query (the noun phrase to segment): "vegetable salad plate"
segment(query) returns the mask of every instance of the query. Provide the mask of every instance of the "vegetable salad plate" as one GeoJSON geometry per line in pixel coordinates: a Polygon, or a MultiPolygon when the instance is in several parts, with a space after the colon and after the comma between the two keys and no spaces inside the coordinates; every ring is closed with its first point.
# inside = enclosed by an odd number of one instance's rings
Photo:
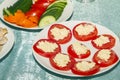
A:
{"type": "MultiPolygon", "coordinates": [[[[119,61],[120,52],[119,51],[120,45],[119,45],[120,43],[118,38],[112,31],[105,27],[95,23],[87,21],[67,21],[65,22],[55,23],[51,25],[48,27],[47,27],[43,30],[37,35],[33,44],[32,50],[33,48],[33,55],[39,64],[43,66],[45,68],[55,73],[66,76],[77,77],[83,77],[97,75],[105,72],[108,71],[114,67],[116,66],[119,61]],[[48,55],[44,53],[43,54],[41,53],[40,52],[39,48],[37,48],[39,43],[40,46],[40,41],[43,41],[43,43],[45,39],[49,39],[51,37],[48,35],[52,33],[48,33],[53,28],[53,25],[56,25],[57,27],[58,24],[63,25],[67,27],[66,29],[67,29],[71,30],[72,36],[70,40],[65,43],[58,42],[58,43],[61,47],[61,52],[67,54],[69,54],[68,48],[72,43],[77,42],[81,43],[87,46],[89,49],[91,53],[91,54],[87,56],[89,57],[83,58],[82,59],[82,55],[80,58],[75,57],[72,55],[70,56],[73,56],[76,61],[83,61],[84,64],[84,61],[92,61],[94,60],[96,62],[93,58],[93,55],[95,58],[95,54],[98,53],[99,50],[109,50],[107,51],[112,50],[116,53],[115,54],[116,58],[113,58],[117,61],[112,61],[115,63],[109,64],[111,63],[106,64],[103,62],[105,65],[104,65],[97,63],[95,64],[98,64],[100,66],[99,70],[94,73],[90,74],[74,74],[74,70],[73,72],[70,68],[70,70],[65,71],[65,69],[63,70],[57,69],[53,66],[52,65],[50,61],[49,62],[50,58],[50,55],[48,55]],[[112,47],[106,48],[105,49],[103,48],[99,49],[95,46],[94,46],[92,42],[93,40],[93,38],[88,40],[80,40],[75,37],[75,35],[74,31],[75,27],[79,25],[80,24],[84,25],[89,24],[91,24],[95,26],[96,26],[96,30],[98,31],[97,35],[108,34],[112,36],[114,38],[113,41],[115,40],[115,42],[110,43],[115,45],[112,45],[108,44],[112,47]]],[[[101,37],[103,41],[103,36],[101,37]]],[[[104,54],[100,55],[100,56],[104,55],[105,56],[104,54]]],[[[96,33],[95,31],[93,34],[96,33]]],[[[103,58],[102,56],[101,60],[103,58]]],[[[60,58],[61,60],[63,59],[61,58],[60,58]]],[[[49,49],[48,47],[47,50],[49,49]]],[[[107,55],[107,52],[106,53],[107,55]]],[[[91,70],[92,72],[92,69],[91,70]]],[[[84,70],[83,71],[84,73],[84,70]]]]}
{"type": "Polygon", "coordinates": [[[40,1],[42,0],[37,0],[39,1],[35,3],[34,1],[30,0],[31,1],[27,0],[22,1],[16,0],[4,0],[4,1],[0,6],[0,18],[5,22],[15,27],[23,29],[32,30],[37,30],[42,29],[47,26],[51,24],[52,23],[58,22],[65,21],[72,15],[73,11],[73,5],[71,0],[51,0],[51,3],[45,2],[40,1]],[[14,14],[14,16],[11,16],[11,14],[14,14]],[[25,17],[23,17],[23,14],[25,14],[25,17]],[[4,15],[6,15],[6,18],[4,18],[4,15]],[[25,26],[27,25],[27,27],[23,27],[25,26]],[[31,27],[31,25],[33,26],[35,27],[31,27]],[[37,5],[40,4],[42,5],[37,5]],[[33,17],[34,16],[35,14],[35,17],[33,17]],[[21,21],[19,20],[22,19],[21,21]],[[37,15],[37,19],[36,17],[37,15]],[[29,24],[29,28],[28,26],[29,24]],[[55,2],[52,2],[53,1],[55,2]],[[21,12],[22,11],[24,12],[21,12]],[[32,14],[32,17],[31,16],[32,14]]]}
{"type": "MultiPolygon", "coordinates": [[[[4,35],[7,39],[6,43],[5,43],[2,45],[0,47],[2,47],[0,51],[0,59],[1,59],[6,55],[7,55],[9,51],[10,51],[14,44],[14,34],[11,29],[7,27],[7,26],[0,22],[0,28],[4,28],[3,29],[3,33],[6,31],[5,35],[4,35]]],[[[0,30],[0,34],[3,34],[1,33],[2,31],[2,30],[0,30]]],[[[2,43],[1,39],[2,40],[1,38],[0,43],[1,44],[2,43]]],[[[3,39],[3,41],[4,41],[4,40],[3,39]]]]}

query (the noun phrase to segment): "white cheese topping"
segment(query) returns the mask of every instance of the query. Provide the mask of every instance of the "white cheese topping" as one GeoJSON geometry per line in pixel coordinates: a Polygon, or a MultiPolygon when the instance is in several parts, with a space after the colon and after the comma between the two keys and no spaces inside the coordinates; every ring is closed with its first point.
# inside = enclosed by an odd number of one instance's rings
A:
{"type": "Polygon", "coordinates": [[[87,35],[92,32],[93,32],[95,28],[94,27],[94,26],[87,24],[85,25],[80,25],[76,27],[75,31],[80,35],[87,35]]]}
{"type": "Polygon", "coordinates": [[[93,40],[95,44],[96,43],[97,46],[102,46],[104,44],[109,42],[109,38],[105,36],[103,36],[101,35],[100,37],[95,40],[93,40]]]}
{"type": "Polygon", "coordinates": [[[99,52],[97,56],[101,59],[106,60],[104,61],[108,61],[108,60],[110,57],[111,51],[107,49],[104,49],[100,51],[99,52]]]}
{"type": "Polygon", "coordinates": [[[51,43],[47,41],[40,41],[42,42],[38,42],[37,48],[38,48],[46,52],[54,52],[54,50],[59,46],[55,43],[51,43]]]}
{"type": "Polygon", "coordinates": [[[51,28],[51,33],[54,37],[54,39],[59,40],[59,39],[63,39],[68,36],[69,32],[70,34],[69,30],[68,30],[65,28],[61,29],[56,27],[52,29],[51,28]]]}
{"type": "Polygon", "coordinates": [[[95,65],[95,63],[93,62],[81,61],[83,62],[79,62],[76,64],[76,68],[81,71],[87,71],[94,67],[95,65]]]}
{"type": "Polygon", "coordinates": [[[65,54],[58,53],[53,60],[54,60],[54,61],[57,65],[61,67],[65,67],[68,63],[69,62],[70,62],[69,56],[67,55],[63,55],[65,54]]]}
{"type": "Polygon", "coordinates": [[[82,54],[86,54],[86,53],[88,50],[88,48],[84,45],[78,42],[76,42],[72,44],[73,49],[76,53],[78,55],[82,54]]]}

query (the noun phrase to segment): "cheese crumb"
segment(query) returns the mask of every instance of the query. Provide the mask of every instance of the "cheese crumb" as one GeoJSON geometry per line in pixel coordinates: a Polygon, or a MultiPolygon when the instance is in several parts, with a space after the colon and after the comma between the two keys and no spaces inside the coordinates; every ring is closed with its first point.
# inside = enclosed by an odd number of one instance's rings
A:
{"type": "Polygon", "coordinates": [[[54,37],[54,39],[59,40],[59,39],[63,39],[68,36],[70,32],[68,32],[70,31],[65,28],[59,29],[61,28],[54,27],[56,28],[51,29],[51,33],[54,37]]]}
{"type": "Polygon", "coordinates": [[[70,61],[69,56],[67,55],[63,55],[65,54],[58,53],[53,60],[54,60],[54,61],[57,65],[61,67],[65,67],[70,61]]]}
{"type": "Polygon", "coordinates": [[[81,61],[83,62],[79,62],[76,64],[76,68],[81,71],[87,71],[94,67],[95,65],[95,63],[93,62],[81,61]]]}
{"type": "Polygon", "coordinates": [[[73,49],[77,55],[84,54],[86,54],[88,50],[88,49],[85,45],[78,43],[80,42],[76,42],[72,44],[73,49]]]}
{"type": "Polygon", "coordinates": [[[94,29],[95,29],[93,25],[87,24],[85,25],[81,25],[77,26],[75,30],[76,30],[76,32],[80,35],[87,35],[94,31],[94,29]]]}
{"type": "Polygon", "coordinates": [[[97,56],[101,59],[104,59],[102,60],[108,61],[108,60],[110,57],[111,51],[107,49],[102,49],[104,50],[100,50],[97,56]]]}
{"type": "Polygon", "coordinates": [[[54,50],[59,46],[55,43],[51,43],[47,41],[40,41],[42,42],[38,42],[37,48],[38,48],[44,51],[45,52],[54,52],[54,50]]]}
{"type": "Polygon", "coordinates": [[[101,35],[100,37],[95,40],[93,40],[95,44],[96,43],[97,46],[103,46],[101,45],[105,44],[109,42],[109,38],[105,36],[101,35]]]}

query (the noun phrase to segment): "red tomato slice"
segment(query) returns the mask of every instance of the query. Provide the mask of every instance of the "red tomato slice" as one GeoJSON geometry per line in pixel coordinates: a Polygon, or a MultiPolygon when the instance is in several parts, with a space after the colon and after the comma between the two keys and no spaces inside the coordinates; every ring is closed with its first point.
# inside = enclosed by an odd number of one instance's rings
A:
{"type": "MultiPolygon", "coordinates": [[[[33,46],[34,51],[40,55],[45,57],[49,57],[58,53],[61,52],[61,48],[59,44],[54,41],[47,39],[41,39],[37,41],[33,46]],[[53,49],[55,50],[53,51],[52,52],[41,49],[36,46],[38,46],[40,42],[45,42],[52,43],[57,45],[57,48],[53,49]]],[[[46,45],[50,48],[49,44],[46,45]]]]}
{"type": "Polygon", "coordinates": [[[41,17],[45,10],[40,9],[42,10],[37,9],[33,8],[35,9],[30,9],[27,13],[26,11],[26,16],[37,16],[39,19],[41,17]]]}
{"type": "MultiPolygon", "coordinates": [[[[90,54],[91,53],[89,49],[87,49],[86,53],[81,53],[78,55],[74,49],[72,43],[68,48],[67,50],[70,55],[75,58],[84,59],[82,58],[87,58],[90,54]]],[[[85,44],[84,46],[86,47],[85,44]]],[[[80,44],[79,42],[78,44],[80,44]]],[[[83,45],[82,43],[81,45],[83,45]]],[[[81,48],[80,46],[79,48],[81,48]]]]}
{"type": "MultiPolygon", "coordinates": [[[[77,24],[73,29],[73,34],[76,39],[82,41],[87,41],[93,39],[97,36],[98,32],[97,28],[95,28],[97,27],[89,23],[79,23],[81,24],[77,24]],[[92,25],[94,27],[94,31],[89,33],[88,35],[79,35],[77,31],[76,30],[77,27],[80,27],[80,25],[84,25],[82,26],[86,27],[86,25],[92,25]]],[[[84,31],[85,31],[85,30],[84,29],[84,31]]]]}
{"type": "MultiPolygon", "coordinates": [[[[101,50],[104,50],[102,49],[100,50],[99,50],[95,53],[93,57],[93,61],[98,64],[102,67],[106,67],[111,65],[117,62],[119,58],[118,57],[114,51],[112,50],[110,50],[111,54],[110,52],[110,57],[107,61],[103,59],[102,60],[99,56],[98,58],[98,55],[101,50]]],[[[109,49],[108,48],[108,50],[109,50],[109,49]]]]}
{"type": "MultiPolygon", "coordinates": [[[[100,71],[100,66],[96,64],[91,68],[88,70],[82,71],[84,70],[79,70],[76,66],[77,64],[82,62],[83,61],[79,61],[75,63],[74,64],[74,65],[72,69],[70,70],[75,74],[84,76],[88,76],[93,75],[98,72],[100,71]]],[[[89,63],[93,63],[91,61],[87,61],[89,63]]],[[[89,66],[85,65],[83,66],[87,66],[87,67],[89,66]]]]}
{"type": "Polygon", "coordinates": [[[69,42],[71,40],[72,36],[71,30],[65,26],[61,24],[53,24],[50,28],[48,32],[48,38],[56,41],[60,44],[63,44],[69,42]],[[68,32],[68,35],[65,35],[67,36],[62,39],[56,39],[55,36],[57,34],[59,36],[63,35],[64,33],[61,31],[59,30],[65,29],[68,30],[69,34],[68,32]],[[53,35],[52,32],[53,28],[54,30],[55,28],[59,29],[57,32],[57,33],[53,35]]]}
{"type": "Polygon", "coordinates": [[[31,8],[36,8],[40,10],[41,10],[41,9],[45,11],[47,8],[51,3],[49,2],[35,2],[37,3],[33,4],[31,8]]]}
{"type": "Polygon", "coordinates": [[[112,48],[115,44],[116,40],[115,39],[112,35],[106,34],[102,34],[102,36],[104,36],[109,38],[109,42],[106,43],[101,46],[97,45],[94,41],[94,40],[98,39],[101,35],[99,35],[94,39],[91,41],[92,44],[95,48],[100,49],[108,49],[112,48]]]}
{"type": "Polygon", "coordinates": [[[31,16],[38,16],[36,17],[40,18],[42,14],[46,11],[47,7],[53,2],[55,1],[53,0],[44,0],[40,1],[42,0],[37,0],[31,7],[31,8],[26,14],[26,15],[31,16]]]}
{"type": "MultiPolygon", "coordinates": [[[[56,54],[49,58],[50,62],[51,65],[56,69],[60,70],[67,71],[71,69],[73,65],[74,62],[75,64],[75,60],[73,58],[66,54],[60,53],[56,54]],[[70,61],[66,64],[68,65],[62,66],[58,65],[54,60],[56,56],[60,55],[58,54],[64,55],[68,56],[70,61]]],[[[64,63],[64,58],[62,58],[60,59],[59,57],[61,63],[63,61],[64,63]]]]}
{"type": "Polygon", "coordinates": [[[32,8],[34,8],[43,9],[41,8],[45,9],[52,3],[56,0],[37,0],[32,6],[32,8]]]}

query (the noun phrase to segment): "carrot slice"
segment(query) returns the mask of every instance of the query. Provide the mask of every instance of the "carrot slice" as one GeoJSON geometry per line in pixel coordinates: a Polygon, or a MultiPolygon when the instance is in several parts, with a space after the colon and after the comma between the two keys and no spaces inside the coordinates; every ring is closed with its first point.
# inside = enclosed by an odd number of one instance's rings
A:
{"type": "Polygon", "coordinates": [[[4,19],[9,22],[12,23],[16,24],[23,27],[29,28],[36,27],[38,24],[39,18],[36,16],[26,16],[25,13],[24,14],[21,10],[17,10],[15,14],[13,16],[12,14],[8,16],[6,15],[4,15],[4,19]]]}
{"type": "Polygon", "coordinates": [[[15,18],[16,23],[18,23],[21,19],[25,18],[25,14],[20,10],[17,10],[17,11],[14,16],[15,18]]]}
{"type": "Polygon", "coordinates": [[[29,16],[28,19],[34,23],[38,24],[39,18],[36,16],[29,16]]]}
{"type": "Polygon", "coordinates": [[[4,19],[9,22],[11,23],[15,23],[16,22],[14,18],[16,18],[12,15],[8,15],[10,16],[4,15],[4,19]]]}
{"type": "Polygon", "coordinates": [[[22,26],[27,28],[31,28],[37,26],[37,24],[32,22],[33,21],[28,20],[30,19],[25,18],[22,22],[22,26]]]}

